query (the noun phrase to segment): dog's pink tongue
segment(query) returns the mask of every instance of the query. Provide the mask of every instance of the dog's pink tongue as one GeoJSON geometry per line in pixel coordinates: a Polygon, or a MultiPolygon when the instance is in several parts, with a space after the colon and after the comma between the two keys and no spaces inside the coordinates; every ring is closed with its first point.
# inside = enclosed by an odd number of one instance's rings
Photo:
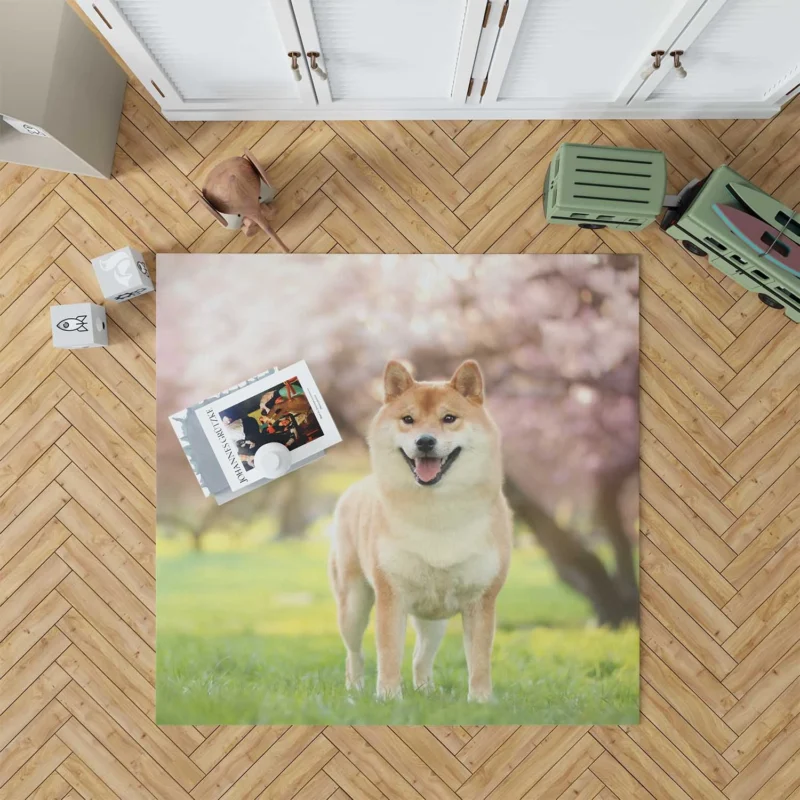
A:
{"type": "Polygon", "coordinates": [[[415,469],[417,477],[424,482],[428,482],[434,479],[439,473],[441,466],[441,459],[435,458],[415,458],[415,469]]]}

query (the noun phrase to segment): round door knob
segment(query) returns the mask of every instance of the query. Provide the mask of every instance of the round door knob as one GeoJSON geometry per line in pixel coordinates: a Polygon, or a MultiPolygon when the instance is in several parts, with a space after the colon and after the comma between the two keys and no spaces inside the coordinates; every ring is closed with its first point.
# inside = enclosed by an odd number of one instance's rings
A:
{"type": "Polygon", "coordinates": [[[318,65],[318,59],[321,58],[321,53],[314,51],[310,51],[306,54],[310,61],[310,70],[319,76],[320,80],[327,81],[328,77],[327,73],[318,65]]]}
{"type": "Polygon", "coordinates": [[[302,75],[300,69],[298,59],[303,55],[299,52],[293,51],[288,53],[288,55],[291,60],[290,65],[292,72],[294,80],[298,82],[302,80],[302,75]]]}
{"type": "Polygon", "coordinates": [[[651,57],[653,58],[653,62],[640,74],[641,80],[647,80],[656,70],[660,68],[662,60],[665,54],[665,51],[658,50],[651,52],[651,57]]]}
{"type": "Polygon", "coordinates": [[[678,78],[683,79],[687,78],[687,72],[681,61],[681,57],[685,52],[682,50],[674,50],[669,54],[673,59],[674,66],[678,78]]]}

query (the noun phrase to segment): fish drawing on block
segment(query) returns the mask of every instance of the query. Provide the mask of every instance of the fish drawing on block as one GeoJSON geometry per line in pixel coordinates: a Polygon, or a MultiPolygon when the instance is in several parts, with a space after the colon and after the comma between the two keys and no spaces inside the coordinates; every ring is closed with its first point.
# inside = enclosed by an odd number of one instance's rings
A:
{"type": "Polygon", "coordinates": [[[87,315],[80,315],[75,317],[63,319],[57,323],[56,327],[63,331],[86,332],[88,331],[88,324],[86,323],[87,315]]]}
{"type": "Polygon", "coordinates": [[[713,208],[730,230],[746,243],[758,254],[777,266],[796,275],[800,273],[800,245],[787,238],[777,229],[758,218],[731,206],[722,204],[714,204],[713,208]]]}

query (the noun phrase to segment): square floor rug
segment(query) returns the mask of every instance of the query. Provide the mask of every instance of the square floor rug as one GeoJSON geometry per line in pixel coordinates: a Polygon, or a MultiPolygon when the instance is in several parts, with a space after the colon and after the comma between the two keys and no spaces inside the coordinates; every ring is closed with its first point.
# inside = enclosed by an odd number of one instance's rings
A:
{"type": "Polygon", "coordinates": [[[639,721],[638,559],[638,259],[613,255],[333,255],[219,255],[158,256],[157,720],[161,724],[631,724],[639,721]],[[187,419],[206,419],[191,429],[187,419]]]}

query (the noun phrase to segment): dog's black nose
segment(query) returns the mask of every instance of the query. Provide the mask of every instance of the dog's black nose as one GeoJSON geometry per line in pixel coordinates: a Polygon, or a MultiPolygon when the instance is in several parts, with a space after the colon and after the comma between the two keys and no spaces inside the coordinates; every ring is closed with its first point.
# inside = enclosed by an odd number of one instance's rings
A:
{"type": "Polygon", "coordinates": [[[429,453],[434,449],[437,443],[436,438],[430,435],[421,435],[416,439],[415,443],[418,450],[424,453],[429,453]]]}

